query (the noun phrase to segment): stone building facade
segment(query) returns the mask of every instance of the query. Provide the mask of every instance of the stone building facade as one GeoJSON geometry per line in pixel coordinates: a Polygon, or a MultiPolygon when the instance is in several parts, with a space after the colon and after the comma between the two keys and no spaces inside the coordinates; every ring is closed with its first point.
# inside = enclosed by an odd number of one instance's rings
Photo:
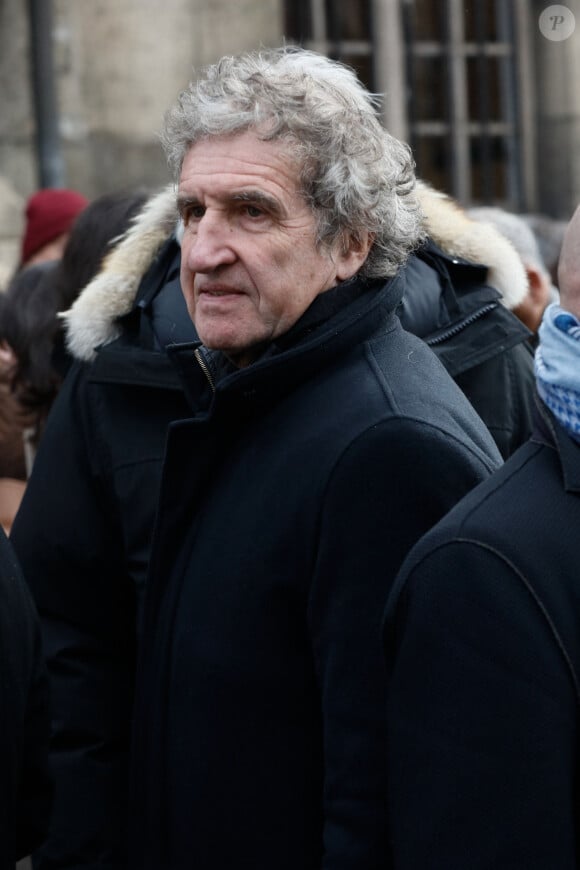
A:
{"type": "MultiPolygon", "coordinates": [[[[577,22],[565,39],[548,38],[539,18],[551,4],[542,0],[163,0],[36,0],[52,6],[51,45],[59,114],[58,127],[65,183],[90,197],[113,189],[142,185],[155,188],[168,182],[168,173],[157,137],[165,110],[199,67],[226,53],[293,40],[353,64],[369,88],[386,94],[383,111],[386,127],[412,144],[420,175],[465,203],[493,202],[517,211],[538,212],[568,218],[580,198],[580,0],[567,0],[564,7],[577,22]]],[[[0,259],[5,258],[21,229],[21,203],[39,184],[35,128],[35,109],[30,80],[30,49],[29,4],[19,0],[0,0],[0,175],[7,193],[0,203],[0,259]]]]}
{"type": "MultiPolygon", "coordinates": [[[[131,0],[52,0],[52,43],[56,90],[58,95],[60,143],[65,168],[64,183],[90,198],[113,189],[144,185],[154,189],[169,182],[168,170],[157,137],[165,111],[194,74],[194,69],[229,53],[261,45],[279,45],[283,32],[281,0],[131,0]]],[[[0,200],[0,261],[14,266],[25,198],[39,186],[33,100],[31,92],[28,5],[20,0],[0,0],[0,91],[4,110],[0,114],[0,189],[11,192],[0,200]]]]}

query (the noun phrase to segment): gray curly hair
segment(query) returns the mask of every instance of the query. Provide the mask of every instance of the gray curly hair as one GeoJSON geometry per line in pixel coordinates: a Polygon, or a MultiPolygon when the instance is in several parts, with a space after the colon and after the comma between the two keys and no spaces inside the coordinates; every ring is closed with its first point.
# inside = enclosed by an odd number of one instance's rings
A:
{"type": "Polygon", "coordinates": [[[175,105],[167,113],[161,138],[169,164],[177,181],[188,149],[202,138],[252,130],[264,140],[285,139],[299,162],[301,191],[317,218],[319,245],[330,246],[340,239],[347,248],[371,235],[375,239],[360,274],[370,278],[393,275],[423,238],[422,217],[415,191],[414,163],[409,148],[386,132],[377,118],[376,98],[361,85],[353,70],[314,52],[291,46],[227,57],[203,70],[202,76],[181,93],[175,105]]]}

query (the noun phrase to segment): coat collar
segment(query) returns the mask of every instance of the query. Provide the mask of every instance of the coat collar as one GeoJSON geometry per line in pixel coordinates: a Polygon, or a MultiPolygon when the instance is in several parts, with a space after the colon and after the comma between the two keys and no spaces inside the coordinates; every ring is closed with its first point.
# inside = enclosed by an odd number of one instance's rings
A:
{"type": "Polygon", "coordinates": [[[555,448],[558,454],[561,466],[564,488],[567,492],[580,494],[580,444],[572,439],[555,418],[536,393],[535,426],[531,441],[555,448]]]}
{"type": "Polygon", "coordinates": [[[380,330],[384,331],[398,322],[394,314],[404,289],[404,279],[400,274],[387,282],[357,280],[346,282],[319,296],[291,330],[269,345],[254,363],[244,369],[235,369],[222,359],[224,355],[210,351],[198,342],[170,345],[166,349],[181,378],[189,402],[195,410],[206,410],[213,399],[219,405],[225,401],[247,406],[268,403],[275,397],[286,393],[321,369],[328,366],[380,330]]]}

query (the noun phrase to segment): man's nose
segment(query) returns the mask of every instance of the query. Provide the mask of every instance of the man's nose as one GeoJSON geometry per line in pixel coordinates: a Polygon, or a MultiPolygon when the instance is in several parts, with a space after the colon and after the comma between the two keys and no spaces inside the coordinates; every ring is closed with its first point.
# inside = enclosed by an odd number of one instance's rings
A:
{"type": "Polygon", "coordinates": [[[232,247],[233,236],[225,216],[220,213],[206,212],[196,225],[195,231],[188,238],[186,233],[184,240],[187,247],[186,258],[188,266],[192,272],[201,274],[211,272],[223,265],[229,265],[235,261],[236,255],[232,247]]]}

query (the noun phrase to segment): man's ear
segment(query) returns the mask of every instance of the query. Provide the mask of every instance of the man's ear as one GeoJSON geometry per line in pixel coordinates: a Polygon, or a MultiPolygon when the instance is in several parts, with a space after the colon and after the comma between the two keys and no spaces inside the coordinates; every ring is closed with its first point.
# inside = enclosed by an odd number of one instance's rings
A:
{"type": "Polygon", "coordinates": [[[526,269],[528,277],[529,287],[529,294],[536,306],[545,308],[550,300],[550,285],[547,276],[542,273],[538,268],[534,266],[526,265],[526,269]]]}
{"type": "Polygon", "coordinates": [[[368,256],[374,240],[374,236],[366,232],[363,236],[355,238],[351,237],[343,239],[336,260],[337,277],[339,281],[344,281],[356,274],[361,268],[368,256]]]}
{"type": "Polygon", "coordinates": [[[543,313],[550,300],[550,286],[547,277],[538,269],[533,265],[525,264],[528,281],[528,293],[522,302],[513,309],[513,313],[535,334],[539,328],[542,319],[543,313]]]}

